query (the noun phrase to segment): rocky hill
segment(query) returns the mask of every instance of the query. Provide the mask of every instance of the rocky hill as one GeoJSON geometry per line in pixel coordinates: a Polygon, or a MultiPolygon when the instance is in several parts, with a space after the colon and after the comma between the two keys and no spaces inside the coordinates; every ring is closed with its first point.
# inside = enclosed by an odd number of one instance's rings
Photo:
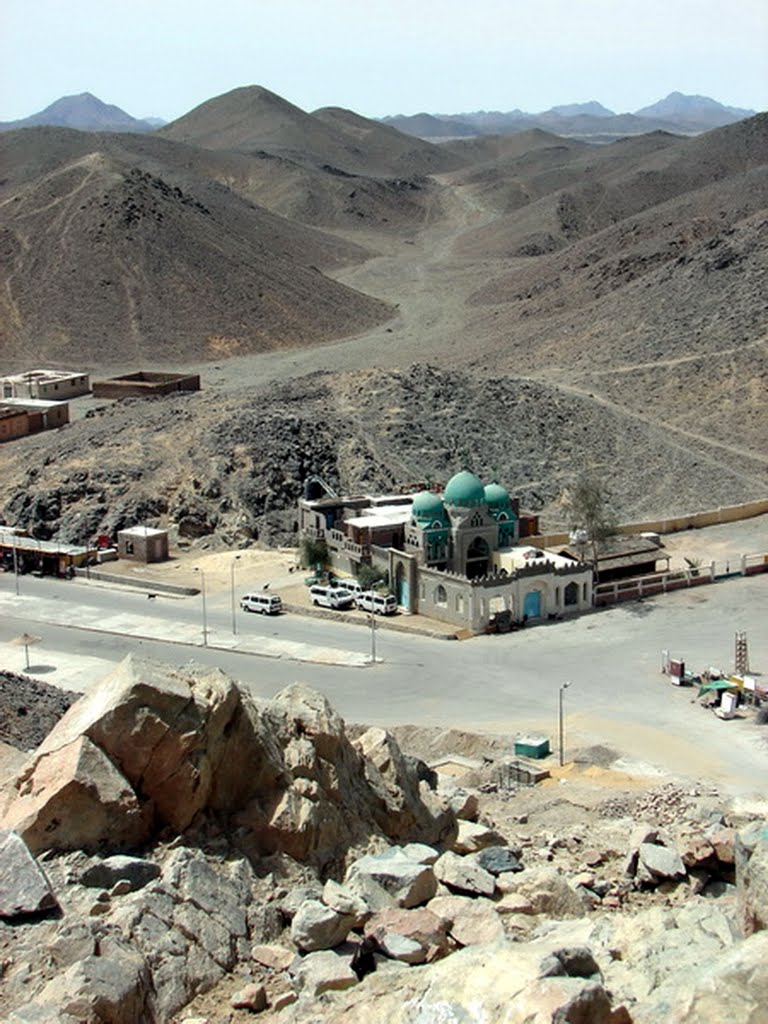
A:
{"type": "Polygon", "coordinates": [[[60,138],[49,128],[36,141],[28,132],[7,136],[4,163],[9,168],[0,220],[4,251],[0,353],[6,366],[32,362],[107,362],[121,366],[176,362],[317,342],[361,331],[391,315],[386,305],[326,278],[321,271],[362,256],[362,249],[282,220],[211,181],[186,173],[180,186],[172,165],[168,174],[155,161],[152,171],[137,165],[119,137],[87,136],[79,132],[60,138]],[[39,142],[37,167],[27,156],[39,142]]]}
{"type": "Polygon", "coordinates": [[[133,117],[117,106],[105,103],[90,93],[63,97],[57,100],[41,111],[22,119],[10,122],[0,122],[0,132],[43,126],[64,127],[86,131],[138,132],[142,133],[154,130],[153,123],[133,117]]]}
{"type": "Polygon", "coordinates": [[[422,175],[446,170],[457,164],[450,154],[428,143],[414,139],[389,127],[339,108],[327,108],[309,114],[263,87],[251,86],[237,89],[208,101],[158,131],[162,137],[207,148],[247,152],[262,151],[319,167],[327,165],[352,174],[381,177],[422,175]]]}
{"type": "MultiPolygon", "coordinates": [[[[548,524],[558,523],[560,492],[583,466],[611,476],[620,517],[653,516],[763,496],[768,432],[763,399],[767,369],[765,300],[768,114],[687,140],[660,132],[599,147],[541,132],[446,143],[452,170],[422,178],[374,178],[273,154],[204,149],[153,135],[95,135],[43,128],[4,136],[0,165],[5,280],[3,353],[8,370],[54,362],[94,370],[191,364],[203,373],[204,395],[153,406],[136,403],[96,408],[60,433],[25,439],[2,448],[6,520],[76,540],[142,517],[184,526],[209,544],[292,537],[292,510],[307,475],[318,472],[344,489],[400,487],[418,479],[445,479],[460,462],[510,485],[548,524]],[[247,421],[259,423],[260,445],[238,430],[247,421]],[[159,455],[134,459],[145,446],[159,455]]],[[[334,146],[371,147],[372,161],[391,145],[394,166],[403,140],[337,109],[300,116],[260,91],[244,91],[278,134],[283,113],[298,132],[307,117],[334,146]]]]}
{"type": "Polygon", "coordinates": [[[511,783],[512,760],[494,751],[460,776],[442,774],[402,751],[394,736],[379,728],[347,727],[321,695],[296,683],[264,702],[217,670],[171,667],[130,659],[71,707],[18,771],[0,783],[0,841],[0,995],[8,1024],[44,1019],[55,1024],[116,1024],[201,1018],[213,1024],[260,1017],[276,1024],[397,1022],[452,1016],[535,1024],[557,1020],[595,1024],[699,1024],[728,1018],[729,1024],[756,1024],[768,1000],[764,961],[768,951],[768,845],[760,810],[743,810],[707,787],[643,781],[615,769],[615,751],[588,748],[555,779],[530,789],[511,783]]]}

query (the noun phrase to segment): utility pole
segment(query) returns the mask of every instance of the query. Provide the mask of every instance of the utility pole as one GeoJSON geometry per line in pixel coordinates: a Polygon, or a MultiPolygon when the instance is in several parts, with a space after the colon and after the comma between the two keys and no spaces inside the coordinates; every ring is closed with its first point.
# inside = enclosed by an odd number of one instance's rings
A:
{"type": "Polygon", "coordinates": [[[563,695],[565,690],[571,685],[571,681],[566,681],[559,687],[559,713],[558,717],[559,729],[559,763],[561,767],[564,763],[564,735],[563,712],[563,695]]]}
{"type": "Polygon", "coordinates": [[[240,555],[235,555],[231,563],[231,605],[232,631],[233,635],[237,635],[236,611],[235,588],[235,563],[240,557],[240,555]]]}

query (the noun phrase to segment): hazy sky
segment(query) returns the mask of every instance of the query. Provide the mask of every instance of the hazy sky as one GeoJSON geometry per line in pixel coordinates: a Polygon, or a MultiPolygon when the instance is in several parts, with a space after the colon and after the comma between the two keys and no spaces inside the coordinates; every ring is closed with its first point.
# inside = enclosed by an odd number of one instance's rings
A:
{"type": "Polygon", "coordinates": [[[485,109],[541,111],[559,103],[595,100],[618,112],[638,109],[674,91],[705,94],[731,106],[768,110],[768,0],[421,0],[129,0],[0,0],[0,120],[19,119],[43,108],[60,96],[88,91],[136,116],[177,117],[206,99],[242,85],[261,84],[308,111],[327,105],[343,106],[368,116],[425,111],[448,113],[485,109]]]}

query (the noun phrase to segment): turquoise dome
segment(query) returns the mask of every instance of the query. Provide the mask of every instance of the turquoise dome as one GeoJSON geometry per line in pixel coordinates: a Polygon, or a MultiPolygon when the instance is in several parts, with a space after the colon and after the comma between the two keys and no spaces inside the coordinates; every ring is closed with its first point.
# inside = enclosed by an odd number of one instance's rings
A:
{"type": "Polygon", "coordinates": [[[445,518],[445,513],[443,501],[439,495],[429,491],[424,490],[416,494],[413,501],[412,512],[413,517],[421,523],[437,521],[443,521],[445,518]]]}
{"type": "Polygon", "coordinates": [[[497,483],[493,482],[485,486],[484,490],[485,500],[489,507],[496,508],[501,508],[509,506],[510,502],[510,498],[509,494],[505,488],[497,483]]]}
{"type": "Polygon", "coordinates": [[[474,474],[465,469],[451,478],[446,487],[444,495],[445,504],[462,507],[468,507],[485,504],[485,489],[481,480],[474,474]]]}

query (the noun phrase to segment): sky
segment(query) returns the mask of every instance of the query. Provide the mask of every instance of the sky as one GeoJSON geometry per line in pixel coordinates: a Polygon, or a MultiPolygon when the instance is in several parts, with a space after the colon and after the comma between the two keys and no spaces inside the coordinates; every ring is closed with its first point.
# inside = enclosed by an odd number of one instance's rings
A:
{"type": "Polygon", "coordinates": [[[137,117],[176,118],[205,100],[240,86],[259,84],[308,111],[324,106],[342,106],[371,118],[400,113],[458,113],[479,110],[543,111],[557,104],[597,100],[616,112],[634,111],[675,91],[709,96],[727,105],[756,110],[768,110],[768,0],[405,0],[132,0],[128,3],[109,0],[0,0],[0,121],[14,120],[39,111],[61,96],[89,92],[137,117]]]}

